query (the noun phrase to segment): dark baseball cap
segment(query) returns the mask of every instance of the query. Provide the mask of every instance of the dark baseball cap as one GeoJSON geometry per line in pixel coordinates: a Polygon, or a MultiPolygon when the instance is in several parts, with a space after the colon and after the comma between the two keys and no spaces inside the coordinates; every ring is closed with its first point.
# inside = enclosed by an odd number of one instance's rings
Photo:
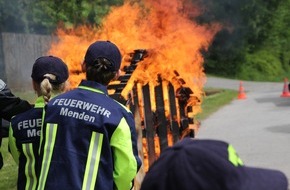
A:
{"type": "Polygon", "coordinates": [[[43,75],[48,74],[52,74],[56,76],[56,80],[50,80],[50,82],[56,84],[60,84],[64,82],[68,79],[69,75],[68,67],[67,66],[60,58],[53,56],[49,55],[51,56],[43,56],[38,58],[35,62],[32,69],[32,73],[31,76],[33,80],[37,82],[40,82],[46,77],[43,75]]]}
{"type": "Polygon", "coordinates": [[[93,65],[96,59],[100,58],[104,58],[108,60],[112,65],[112,71],[118,71],[120,68],[122,58],[121,55],[120,51],[117,46],[113,43],[109,41],[96,41],[89,46],[86,52],[84,60],[86,64],[91,65],[93,65]]]}
{"type": "Polygon", "coordinates": [[[141,190],[287,190],[288,182],[285,174],[280,171],[276,170],[252,167],[245,166],[232,145],[222,141],[217,140],[185,138],[162,152],[158,160],[153,163],[145,177],[141,186],[141,190]]]}

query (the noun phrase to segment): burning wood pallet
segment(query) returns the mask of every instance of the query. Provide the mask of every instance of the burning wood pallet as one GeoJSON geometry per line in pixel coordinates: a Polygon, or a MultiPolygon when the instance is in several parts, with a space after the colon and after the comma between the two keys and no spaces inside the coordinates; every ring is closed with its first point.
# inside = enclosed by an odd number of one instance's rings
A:
{"type": "MultiPolygon", "coordinates": [[[[148,54],[147,50],[139,49],[130,54],[131,59],[130,61],[130,65],[124,68],[125,74],[120,76],[118,79],[119,83],[115,84],[111,84],[108,86],[108,90],[115,90],[110,96],[129,107],[136,118],[141,118],[135,122],[138,133],[142,134],[143,152],[145,167],[146,172],[163,150],[167,147],[172,145],[185,136],[195,137],[195,132],[194,128],[189,126],[195,125],[194,118],[190,114],[192,110],[192,106],[188,106],[189,97],[194,93],[188,87],[181,87],[177,89],[169,82],[164,82],[160,76],[158,76],[158,86],[153,86],[149,84],[144,84],[134,83],[133,87],[127,98],[124,98],[121,94],[131,77],[139,62],[144,60],[148,54]]],[[[180,77],[179,80],[180,84],[184,82],[180,77]]],[[[176,71],[176,76],[179,77],[179,75],[176,71]]]]}

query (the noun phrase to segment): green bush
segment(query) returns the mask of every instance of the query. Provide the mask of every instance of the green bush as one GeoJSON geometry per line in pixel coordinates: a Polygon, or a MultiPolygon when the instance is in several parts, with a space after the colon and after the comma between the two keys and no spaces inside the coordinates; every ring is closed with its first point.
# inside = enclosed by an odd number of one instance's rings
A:
{"type": "Polygon", "coordinates": [[[241,70],[238,76],[238,78],[245,79],[243,80],[262,81],[282,81],[280,80],[284,78],[285,73],[281,64],[280,60],[270,52],[263,50],[262,50],[252,54],[248,54],[246,57],[246,61],[241,68],[241,70]]]}

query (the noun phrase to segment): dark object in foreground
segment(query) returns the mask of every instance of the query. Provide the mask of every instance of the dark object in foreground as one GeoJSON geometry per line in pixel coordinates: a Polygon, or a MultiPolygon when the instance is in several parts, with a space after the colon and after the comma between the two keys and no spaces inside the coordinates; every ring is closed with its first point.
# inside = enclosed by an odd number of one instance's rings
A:
{"type": "Polygon", "coordinates": [[[141,190],[210,190],[220,189],[227,190],[287,190],[288,182],[285,174],[278,170],[250,167],[244,165],[235,150],[233,146],[224,141],[212,140],[204,140],[188,138],[185,138],[171,147],[167,148],[161,155],[157,161],[151,166],[142,183],[141,190]]]}

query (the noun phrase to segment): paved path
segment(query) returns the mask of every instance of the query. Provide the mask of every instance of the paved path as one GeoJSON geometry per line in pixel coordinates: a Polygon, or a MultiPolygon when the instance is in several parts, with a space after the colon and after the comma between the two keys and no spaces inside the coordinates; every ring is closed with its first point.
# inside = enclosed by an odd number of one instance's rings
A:
{"type": "MultiPolygon", "coordinates": [[[[275,83],[243,82],[244,90],[245,88],[247,98],[243,100],[236,99],[229,104],[223,107],[205,120],[200,122],[202,123],[200,130],[197,135],[197,138],[203,139],[208,138],[224,140],[231,143],[236,149],[244,163],[249,166],[269,168],[272,169],[278,169],[284,172],[290,180],[290,98],[284,98],[280,97],[284,86],[283,80],[281,83],[275,83]]],[[[208,78],[205,87],[217,87],[238,90],[240,81],[216,78],[208,78]]]]}

